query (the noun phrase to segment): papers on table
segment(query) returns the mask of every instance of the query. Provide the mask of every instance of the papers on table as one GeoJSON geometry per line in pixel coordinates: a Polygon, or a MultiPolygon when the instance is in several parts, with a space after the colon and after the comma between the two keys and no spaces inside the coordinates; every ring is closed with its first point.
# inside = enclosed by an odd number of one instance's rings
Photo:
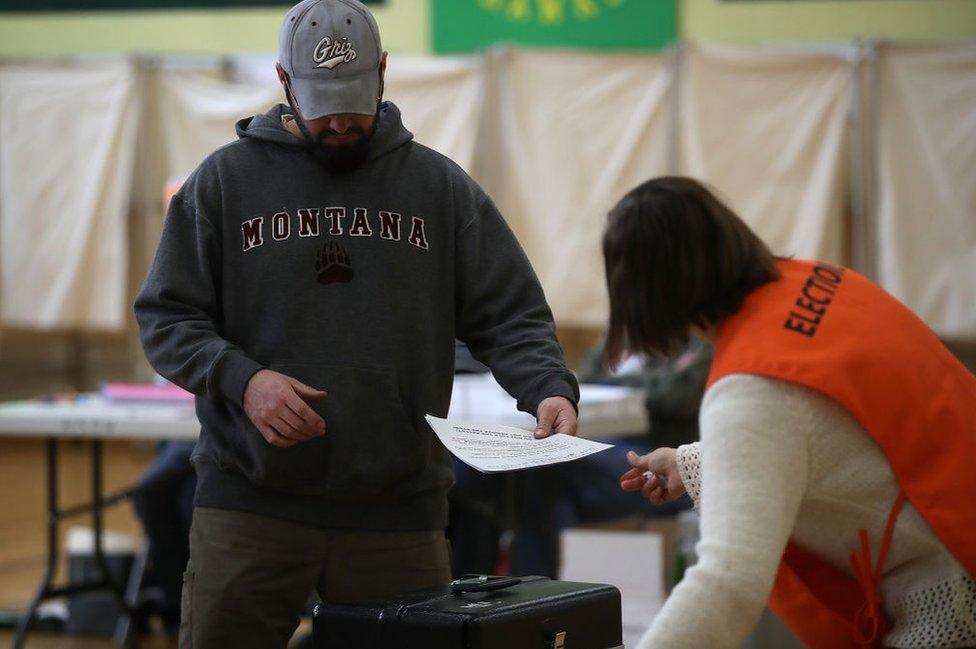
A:
{"type": "Polygon", "coordinates": [[[74,399],[54,401],[24,401],[0,403],[0,435],[91,438],[140,439],[176,439],[192,441],[197,438],[200,428],[192,402],[122,403],[93,394],[83,394],[74,399]]]}
{"type": "Polygon", "coordinates": [[[192,403],[195,395],[173,384],[163,385],[149,384],[105,383],[100,390],[101,396],[111,401],[122,403],[192,403]]]}
{"type": "MultiPolygon", "coordinates": [[[[591,384],[581,384],[579,407],[579,437],[594,439],[612,437],[645,436],[649,426],[644,389],[591,384]]],[[[534,416],[518,410],[516,400],[503,390],[489,372],[481,375],[455,375],[453,391],[448,417],[465,421],[482,422],[528,429],[534,428],[536,421],[534,416]]]]}
{"type": "Polygon", "coordinates": [[[531,468],[575,460],[611,447],[612,445],[562,434],[555,434],[543,439],[535,439],[532,432],[520,428],[439,418],[428,415],[426,419],[440,440],[451,453],[470,466],[485,473],[490,473],[531,468]]]}

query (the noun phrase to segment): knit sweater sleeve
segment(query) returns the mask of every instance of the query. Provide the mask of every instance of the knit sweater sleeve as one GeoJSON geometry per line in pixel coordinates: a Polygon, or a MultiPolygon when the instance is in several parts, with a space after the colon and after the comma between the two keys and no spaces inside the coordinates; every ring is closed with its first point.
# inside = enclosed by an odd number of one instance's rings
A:
{"type": "Polygon", "coordinates": [[[701,491],[701,457],[700,442],[679,446],[676,451],[676,462],[679,475],[688,494],[693,500],[695,509],[700,509],[701,491]]]}
{"type": "MultiPolygon", "coordinates": [[[[698,502],[701,514],[701,537],[696,549],[700,561],[685,574],[640,642],[637,649],[663,649],[696,647],[739,648],[759,619],[774,582],[778,564],[792,530],[807,482],[808,455],[805,431],[809,428],[809,412],[790,396],[789,386],[779,381],[746,375],[731,375],[714,384],[703,403],[701,417],[701,488],[698,502]]],[[[693,451],[686,449],[685,458],[693,451]]]]}

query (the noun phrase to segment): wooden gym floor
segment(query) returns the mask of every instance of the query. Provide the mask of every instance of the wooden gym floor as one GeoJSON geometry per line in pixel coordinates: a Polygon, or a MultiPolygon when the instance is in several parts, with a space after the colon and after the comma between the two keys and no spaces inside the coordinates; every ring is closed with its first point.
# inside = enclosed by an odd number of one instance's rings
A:
{"type": "MultiPolygon", "coordinates": [[[[0,611],[23,611],[34,594],[46,563],[46,532],[44,523],[46,502],[46,473],[45,442],[39,439],[3,437],[0,441],[0,570],[0,611]]],[[[105,493],[134,484],[152,460],[154,449],[152,443],[106,442],[104,446],[103,480],[105,493]]],[[[60,454],[59,497],[61,507],[87,502],[90,493],[89,443],[78,441],[62,441],[60,454]]],[[[70,649],[96,649],[113,646],[103,640],[31,633],[27,647],[70,649]]],[[[130,504],[126,502],[111,508],[105,513],[105,529],[138,534],[139,527],[130,504]]],[[[80,516],[67,522],[60,527],[62,544],[70,526],[90,526],[90,517],[80,516]]],[[[63,580],[65,575],[66,557],[62,546],[58,579],[63,580]]],[[[0,630],[0,646],[8,646],[13,632],[0,630]]],[[[159,638],[160,643],[144,644],[151,648],[172,646],[163,638],[159,638]]]]}
{"type": "MultiPolygon", "coordinates": [[[[1,437],[0,442],[0,611],[23,611],[35,592],[46,563],[46,531],[44,523],[47,493],[45,443],[42,439],[1,437]]],[[[153,459],[155,445],[151,442],[112,441],[103,443],[103,492],[108,493],[134,485],[153,459]]],[[[90,493],[90,443],[82,441],[62,441],[60,446],[59,505],[63,507],[88,502],[90,493]]],[[[28,636],[27,649],[111,649],[115,646],[106,639],[33,632],[28,636]]],[[[131,504],[127,501],[108,509],[105,515],[105,529],[141,535],[131,504]]],[[[61,525],[61,552],[57,585],[65,583],[66,554],[63,545],[69,526],[90,526],[89,516],[80,516],[61,525]]],[[[161,633],[141,639],[139,649],[176,649],[176,641],[161,633]]],[[[9,647],[13,636],[12,630],[0,630],[0,647],[9,647]]],[[[305,621],[296,636],[309,631],[309,624],[305,621]]]]}

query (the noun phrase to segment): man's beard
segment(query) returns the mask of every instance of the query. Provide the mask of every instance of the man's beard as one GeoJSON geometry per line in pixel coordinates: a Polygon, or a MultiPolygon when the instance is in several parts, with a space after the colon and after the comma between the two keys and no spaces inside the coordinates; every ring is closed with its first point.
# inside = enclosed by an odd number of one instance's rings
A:
{"type": "Polygon", "coordinates": [[[326,168],[335,173],[348,173],[353,171],[363,164],[368,157],[371,141],[379,123],[380,112],[378,107],[372,126],[368,131],[355,127],[346,133],[358,134],[359,138],[355,141],[347,144],[330,144],[323,141],[327,137],[338,134],[330,131],[319,134],[319,141],[310,146],[310,150],[316,159],[323,164],[326,168]]]}

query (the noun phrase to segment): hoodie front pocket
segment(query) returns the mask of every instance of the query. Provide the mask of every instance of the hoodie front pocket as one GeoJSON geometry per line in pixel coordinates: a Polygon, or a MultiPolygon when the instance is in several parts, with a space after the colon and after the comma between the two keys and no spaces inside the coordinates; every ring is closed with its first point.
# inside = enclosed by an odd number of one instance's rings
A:
{"type": "Polygon", "coordinates": [[[427,450],[402,404],[396,372],[393,368],[310,364],[280,364],[270,368],[328,393],[324,399],[307,402],[326,422],[326,435],[284,449],[270,445],[245,415],[240,441],[246,465],[241,467],[252,481],[268,487],[296,494],[325,496],[348,501],[368,500],[381,494],[395,492],[396,485],[422,469],[427,450]]]}

